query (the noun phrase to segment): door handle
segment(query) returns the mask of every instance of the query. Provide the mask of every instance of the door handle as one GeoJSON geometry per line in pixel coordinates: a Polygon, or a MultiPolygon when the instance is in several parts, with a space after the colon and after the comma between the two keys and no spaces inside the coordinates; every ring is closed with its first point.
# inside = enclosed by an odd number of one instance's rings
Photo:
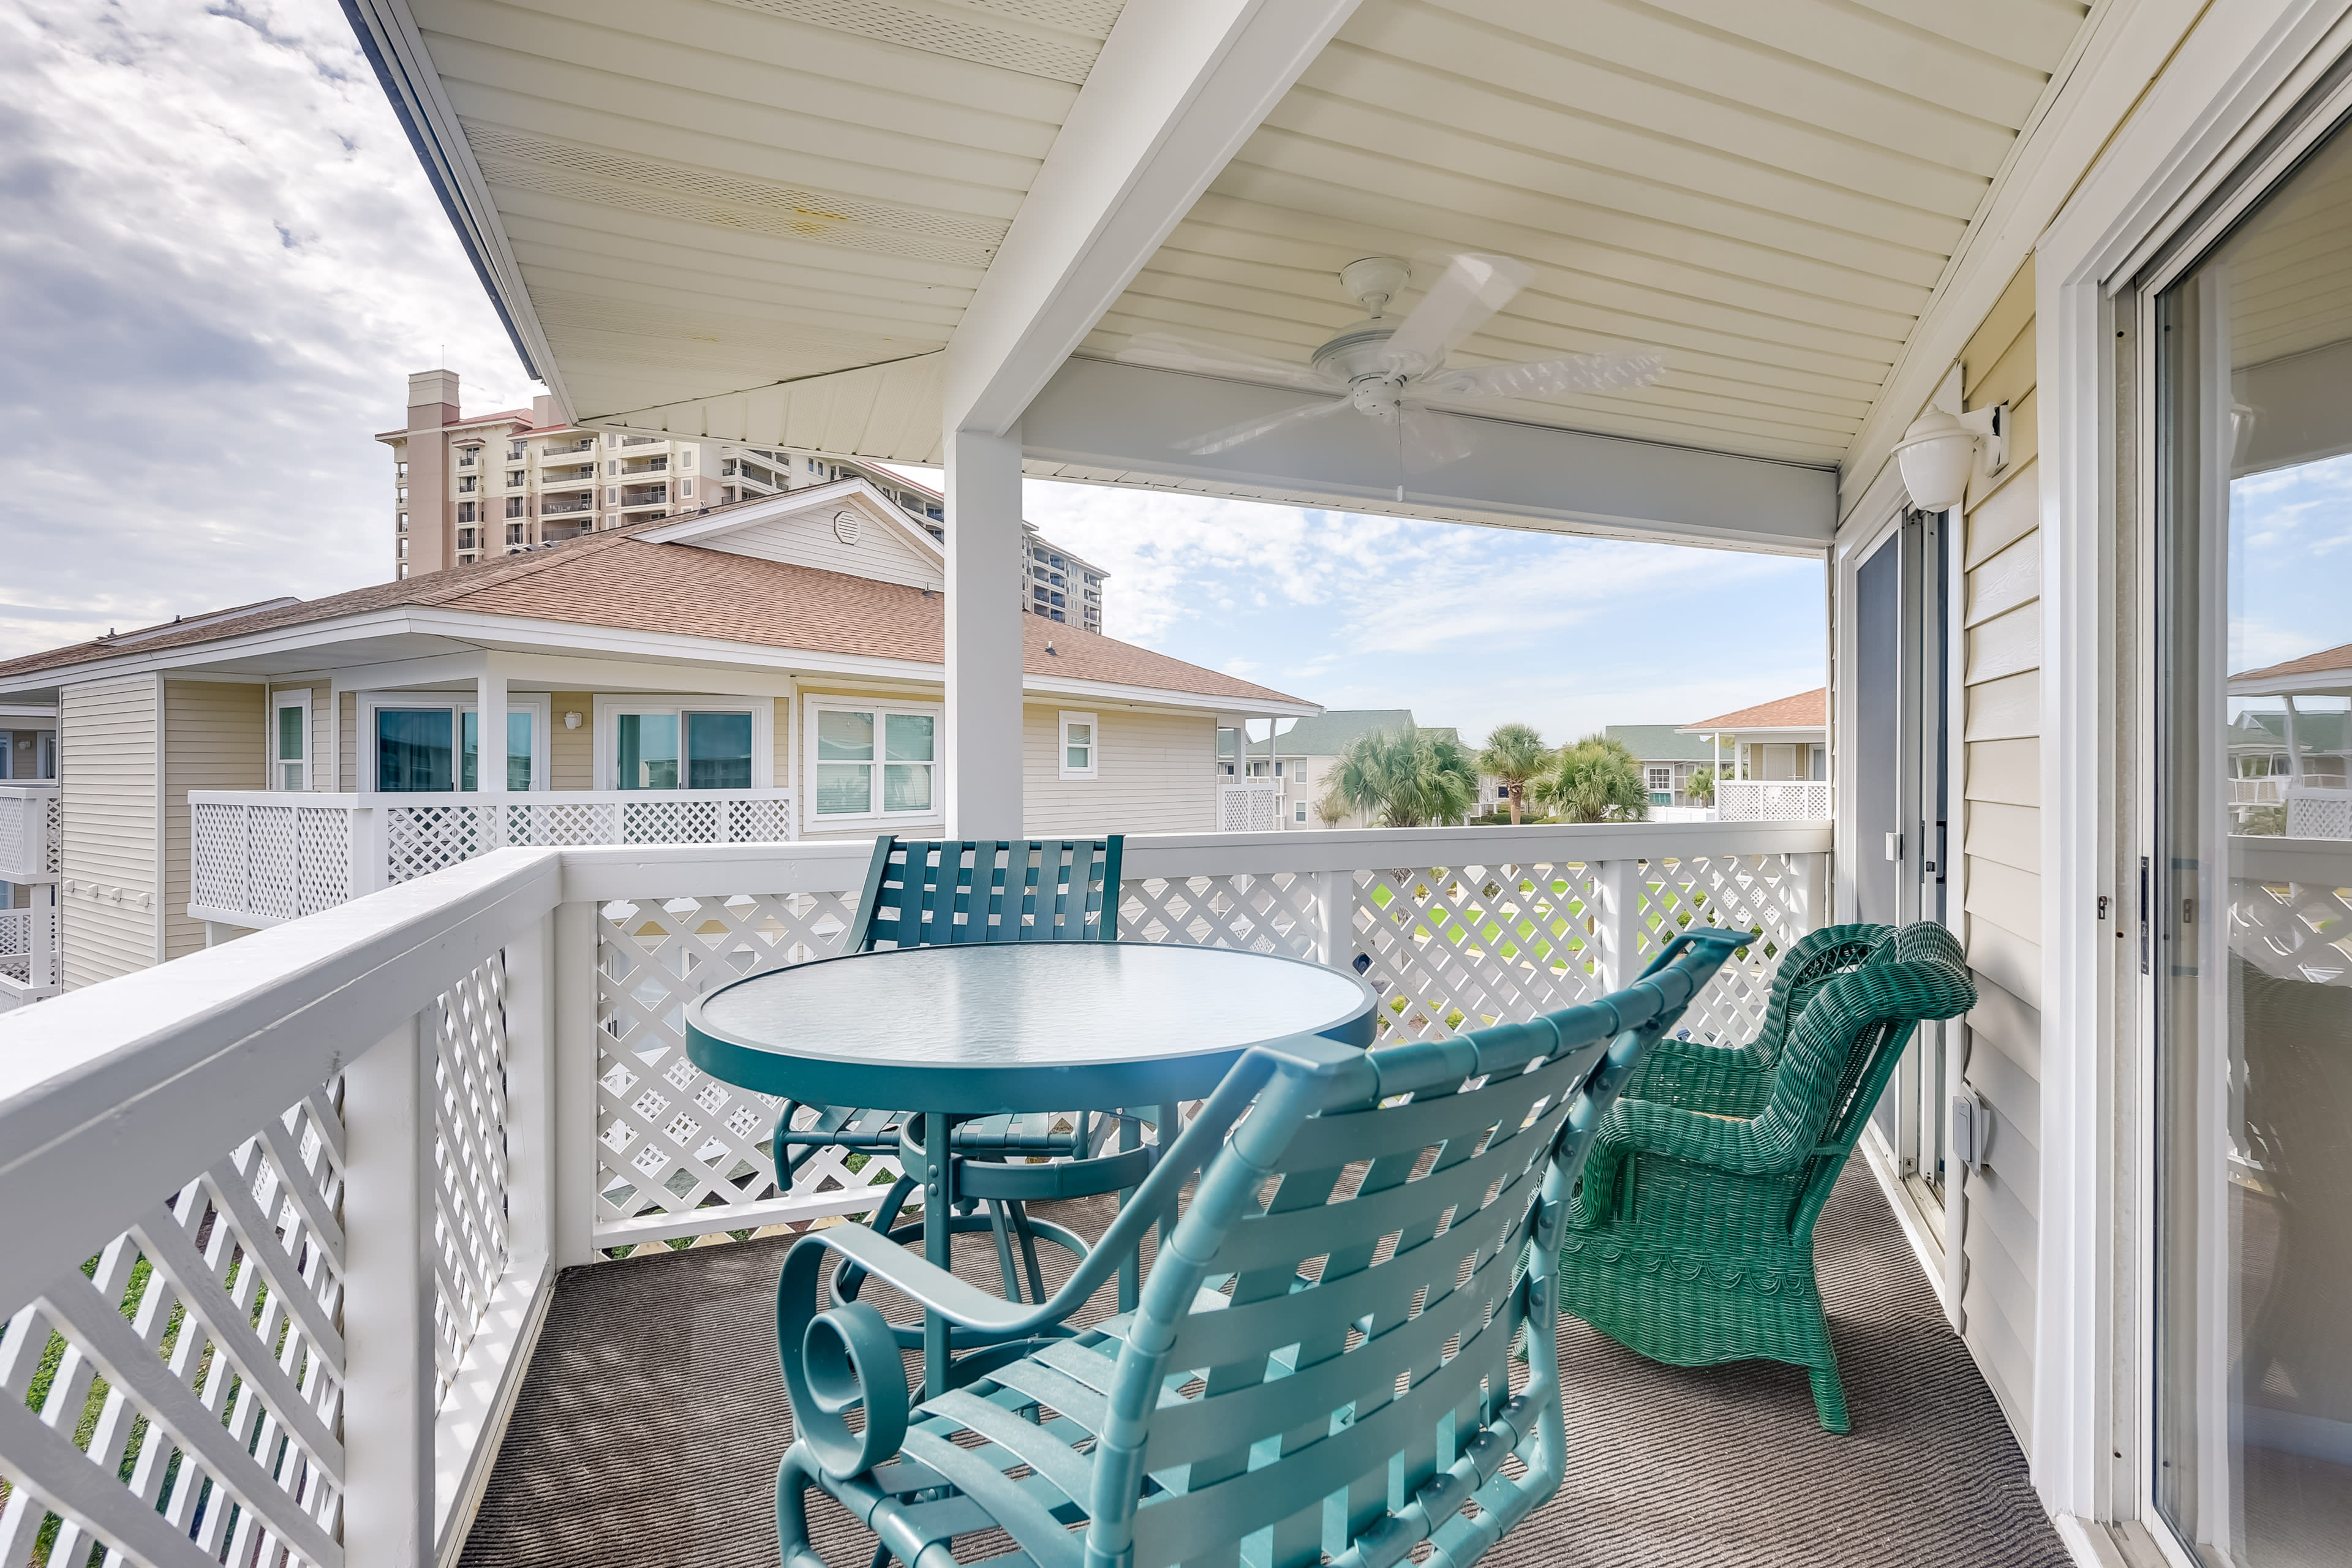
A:
{"type": "Polygon", "coordinates": [[[1899,862],[1902,858],[1902,833],[1895,831],[1890,831],[1885,834],[1885,858],[1891,862],[1899,862]]]}

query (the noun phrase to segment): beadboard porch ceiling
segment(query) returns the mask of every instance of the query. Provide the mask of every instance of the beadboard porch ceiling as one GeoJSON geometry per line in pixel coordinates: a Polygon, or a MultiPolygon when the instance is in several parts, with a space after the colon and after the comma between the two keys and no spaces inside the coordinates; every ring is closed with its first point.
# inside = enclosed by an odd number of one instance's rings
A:
{"type": "MultiPolygon", "coordinates": [[[[1264,101],[1055,353],[1108,360],[1138,331],[1174,332],[1293,362],[1359,313],[1333,275],[1358,256],[1492,249],[1528,262],[1534,281],[1456,356],[1463,364],[1654,344],[1668,355],[1664,377],[1642,390],[1482,405],[1503,421],[1833,471],[1849,448],[2003,165],[2065,71],[2089,9],[2068,0],[1312,0],[1336,20],[1264,101]]],[[[1112,28],[1171,0],[353,0],[407,109],[518,340],[582,418],[936,463],[955,339],[1071,116],[1096,79],[1112,28]]],[[[1102,481],[1282,491],[1279,471],[1223,479],[1129,451],[1114,459],[1032,441],[1032,469],[1102,481]]],[[[1326,493],[1303,469],[1291,500],[1326,493]]]]}

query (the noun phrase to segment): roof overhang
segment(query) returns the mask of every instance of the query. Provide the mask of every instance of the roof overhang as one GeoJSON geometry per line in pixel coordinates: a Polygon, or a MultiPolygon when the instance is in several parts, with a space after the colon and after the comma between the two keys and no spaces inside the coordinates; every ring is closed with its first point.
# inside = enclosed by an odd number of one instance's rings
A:
{"type": "MultiPolygon", "coordinates": [[[[2134,0],[2019,10],[1988,29],[1964,7],[1892,15],[1730,6],[1696,20],[1642,6],[1597,31],[1547,0],[1423,5],[1402,0],[1110,0],[957,12],[957,27],[891,31],[860,7],[654,0],[614,11],[516,14],[483,0],[345,0],[381,77],[524,357],[580,422],[936,465],[943,429],[1021,433],[1030,470],[1067,479],[1759,550],[1820,552],[1836,522],[1838,467],[1914,411],[1877,406],[1929,312],[1953,315],[2014,269],[2033,226],[1996,199],[2074,80],[2089,34],[2115,35],[2134,0]],[[1365,420],[1332,419],[1315,437],[1200,461],[1172,444],[1291,394],[1107,363],[1134,332],[1177,331],[1294,363],[1355,314],[1332,276],[1356,257],[1463,248],[1505,251],[1535,268],[1533,286],[1463,349],[1467,363],[1659,344],[1670,372],[1654,388],[1492,405],[1476,456],[1430,476],[1399,475],[1365,420]]],[[[2066,121],[2063,151],[2102,132],[2093,112],[2066,121]]]]}

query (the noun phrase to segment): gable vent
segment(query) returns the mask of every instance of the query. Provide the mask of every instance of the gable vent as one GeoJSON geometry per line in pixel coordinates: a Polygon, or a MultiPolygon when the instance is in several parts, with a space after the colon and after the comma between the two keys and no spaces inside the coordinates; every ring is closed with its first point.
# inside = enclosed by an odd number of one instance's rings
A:
{"type": "Polygon", "coordinates": [[[861,531],[861,520],[856,512],[845,509],[835,513],[833,519],[833,532],[843,545],[857,544],[861,531]]]}

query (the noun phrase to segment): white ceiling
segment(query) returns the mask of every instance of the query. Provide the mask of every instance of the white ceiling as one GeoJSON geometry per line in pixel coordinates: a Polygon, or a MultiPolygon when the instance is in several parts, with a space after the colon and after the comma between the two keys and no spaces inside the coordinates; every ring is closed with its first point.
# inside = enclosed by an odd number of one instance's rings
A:
{"type": "MultiPolygon", "coordinates": [[[[1669,356],[1664,379],[1636,392],[1481,408],[1550,426],[1832,468],[1840,463],[2001,168],[2084,24],[2085,5],[2057,0],[1365,0],[1127,285],[1079,352],[1108,358],[1133,331],[1174,331],[1293,361],[1358,313],[1333,275],[1359,255],[1475,248],[1513,254],[1534,267],[1533,284],[1467,346],[1465,363],[1654,344],[1669,356]]],[[[406,0],[415,37],[488,192],[488,227],[520,282],[519,331],[580,416],[915,461],[938,460],[940,358],[1123,7],[1104,0],[406,0]]],[[[401,0],[362,0],[396,16],[401,0]]]]}

